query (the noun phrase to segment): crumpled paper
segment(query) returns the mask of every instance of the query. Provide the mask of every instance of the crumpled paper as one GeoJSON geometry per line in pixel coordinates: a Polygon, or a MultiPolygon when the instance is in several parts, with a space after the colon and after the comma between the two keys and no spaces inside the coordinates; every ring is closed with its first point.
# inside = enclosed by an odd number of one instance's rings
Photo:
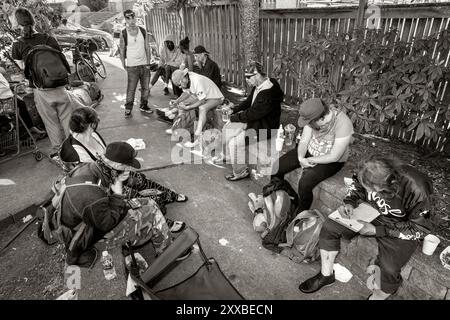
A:
{"type": "Polygon", "coordinates": [[[132,146],[135,150],[142,150],[146,148],[145,141],[144,143],[143,139],[137,138],[139,139],[133,138],[131,138],[126,141],[126,142],[132,146]]]}

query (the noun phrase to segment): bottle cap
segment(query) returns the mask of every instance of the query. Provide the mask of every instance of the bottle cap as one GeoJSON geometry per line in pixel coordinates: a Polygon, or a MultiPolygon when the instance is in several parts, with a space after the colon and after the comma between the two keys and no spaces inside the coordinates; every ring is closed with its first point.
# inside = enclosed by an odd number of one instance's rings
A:
{"type": "Polygon", "coordinates": [[[107,255],[108,257],[108,250],[107,252],[106,250],[102,252],[102,256],[106,257],[107,255]]]}

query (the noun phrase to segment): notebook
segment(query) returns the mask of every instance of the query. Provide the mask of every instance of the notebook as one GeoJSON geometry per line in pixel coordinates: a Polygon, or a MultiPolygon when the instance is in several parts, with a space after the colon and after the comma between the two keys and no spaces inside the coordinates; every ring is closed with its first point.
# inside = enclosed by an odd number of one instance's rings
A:
{"type": "Polygon", "coordinates": [[[353,214],[351,219],[343,218],[337,209],[329,215],[329,218],[354,231],[355,232],[359,232],[363,228],[363,224],[360,223],[356,220],[361,220],[367,222],[371,222],[380,215],[379,211],[374,208],[366,203],[361,203],[358,207],[353,210],[353,214]]]}

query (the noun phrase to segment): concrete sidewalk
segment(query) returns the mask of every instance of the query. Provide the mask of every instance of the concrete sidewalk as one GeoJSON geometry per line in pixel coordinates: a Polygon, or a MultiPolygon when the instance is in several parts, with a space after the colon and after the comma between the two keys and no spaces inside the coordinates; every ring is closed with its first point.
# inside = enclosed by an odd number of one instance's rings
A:
{"type": "MultiPolygon", "coordinates": [[[[297,288],[300,282],[317,273],[319,269],[319,264],[297,264],[282,256],[274,254],[261,246],[261,238],[253,231],[251,215],[247,205],[249,192],[261,193],[261,186],[250,180],[229,182],[223,178],[229,168],[224,169],[206,164],[187,164],[174,167],[148,172],[150,178],[189,196],[189,202],[168,205],[168,218],[182,220],[191,226],[199,233],[201,242],[207,255],[216,259],[222,270],[246,299],[364,299],[370,292],[353,278],[349,283],[340,283],[311,295],[304,295],[297,288]]],[[[118,59],[102,56],[107,65],[108,77],[100,84],[106,97],[97,109],[100,119],[99,130],[107,142],[137,138],[143,138],[147,146],[145,150],[140,151],[138,157],[142,158],[144,167],[157,167],[171,164],[171,154],[174,143],[163,131],[170,126],[157,120],[154,114],[147,116],[135,108],[131,119],[124,119],[124,111],[121,107],[125,101],[126,75],[118,59]]],[[[0,166],[0,179],[12,179],[16,184],[9,186],[0,186],[1,209],[0,218],[21,210],[39,200],[47,192],[52,180],[58,173],[56,166],[45,159],[38,163],[29,155],[0,166]]],[[[107,282],[103,277],[101,266],[98,262],[94,269],[87,272],[83,271],[83,287],[80,293],[80,299],[124,299],[125,281],[107,282]]],[[[22,240],[16,240],[15,251],[8,249],[6,255],[9,259],[0,259],[0,271],[13,270],[14,262],[28,250],[31,256],[39,254],[44,255],[49,252],[35,236],[34,226],[25,232],[22,240]]],[[[151,90],[150,104],[166,106],[171,96],[163,96],[161,82],[151,90]]],[[[27,267],[22,267],[23,271],[19,271],[6,275],[11,279],[3,280],[13,284],[14,277],[22,277],[27,267]]],[[[43,298],[34,293],[31,285],[24,284],[23,290],[29,291],[29,298],[43,298]]],[[[3,293],[5,299],[12,299],[16,296],[12,290],[3,293]]],[[[191,260],[187,265],[192,267],[197,259],[195,253],[191,260]]]]}

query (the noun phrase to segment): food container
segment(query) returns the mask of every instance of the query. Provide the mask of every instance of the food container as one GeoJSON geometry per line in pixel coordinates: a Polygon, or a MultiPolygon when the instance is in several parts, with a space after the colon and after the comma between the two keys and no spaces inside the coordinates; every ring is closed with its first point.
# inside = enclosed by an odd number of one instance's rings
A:
{"type": "Polygon", "coordinates": [[[440,259],[444,267],[445,268],[449,270],[450,270],[450,246],[448,246],[442,251],[440,255],[440,259]]]}

